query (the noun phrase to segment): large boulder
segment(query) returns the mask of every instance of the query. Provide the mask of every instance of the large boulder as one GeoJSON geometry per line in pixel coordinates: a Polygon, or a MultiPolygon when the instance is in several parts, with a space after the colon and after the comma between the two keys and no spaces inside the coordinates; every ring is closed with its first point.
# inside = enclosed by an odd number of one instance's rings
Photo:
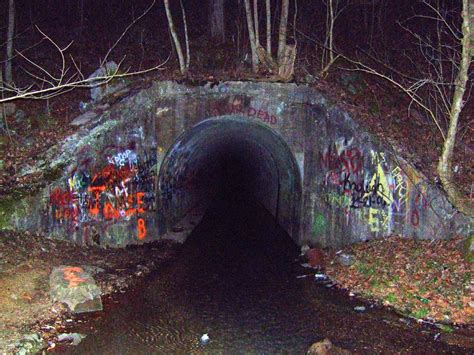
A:
{"type": "Polygon", "coordinates": [[[85,271],[83,267],[75,266],[59,266],[54,268],[50,276],[50,297],[55,301],[65,303],[73,313],[80,313],[97,311],[101,311],[103,308],[101,300],[101,291],[90,274],[85,271]]]}
{"type": "Polygon", "coordinates": [[[93,103],[98,103],[104,98],[122,89],[126,86],[123,79],[114,79],[104,83],[106,80],[105,78],[118,74],[119,66],[113,61],[109,61],[92,73],[87,79],[93,79],[97,78],[97,81],[91,81],[92,87],[90,91],[93,103]]]}

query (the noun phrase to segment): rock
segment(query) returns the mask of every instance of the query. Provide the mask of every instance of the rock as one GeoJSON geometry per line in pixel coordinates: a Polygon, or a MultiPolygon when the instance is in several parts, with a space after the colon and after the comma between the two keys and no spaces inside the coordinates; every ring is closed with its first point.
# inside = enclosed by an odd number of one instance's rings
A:
{"type": "Polygon", "coordinates": [[[98,116],[94,111],[88,111],[76,117],[70,124],[70,125],[75,126],[81,126],[90,122],[90,121],[98,116]]]}
{"type": "Polygon", "coordinates": [[[355,259],[354,255],[350,254],[341,253],[336,256],[336,261],[342,265],[345,266],[350,266],[354,264],[355,263],[355,259]]]}
{"type": "Polygon", "coordinates": [[[102,310],[101,294],[101,290],[96,284],[92,276],[81,267],[73,266],[61,266],[53,269],[50,278],[50,295],[53,301],[58,301],[66,304],[73,313],[78,313],[98,311],[102,310]]]}
{"type": "Polygon", "coordinates": [[[0,106],[0,118],[4,119],[3,118],[4,113],[5,113],[7,117],[13,115],[16,111],[16,106],[14,103],[8,102],[1,105],[0,106]]]}
{"type": "Polygon", "coordinates": [[[349,355],[350,353],[348,350],[334,346],[331,341],[327,338],[325,338],[325,339],[312,345],[307,352],[308,355],[349,355]]]}
{"type": "Polygon", "coordinates": [[[307,251],[306,250],[305,256],[307,259],[309,264],[313,267],[323,267],[324,265],[324,254],[321,250],[317,248],[314,248],[307,251]]]}
{"type": "Polygon", "coordinates": [[[41,352],[45,345],[42,338],[37,334],[33,333],[34,334],[30,334],[26,335],[16,344],[17,350],[16,354],[22,355],[31,354],[35,354],[41,352]]]}
{"type": "MultiPolygon", "coordinates": [[[[100,78],[97,83],[91,82],[93,86],[91,89],[91,97],[94,103],[100,102],[103,98],[112,94],[124,88],[125,85],[122,80],[118,79],[111,80],[107,84],[103,84],[104,79],[100,80],[100,78]],[[102,85],[99,84],[102,83],[102,85]]],[[[87,78],[89,79],[103,77],[112,75],[118,71],[118,65],[113,61],[109,61],[103,66],[99,68],[93,73],[87,78]]]]}
{"type": "Polygon", "coordinates": [[[63,333],[58,335],[58,341],[60,342],[67,341],[71,341],[71,345],[76,346],[86,337],[85,335],[77,333],[63,333]]]}

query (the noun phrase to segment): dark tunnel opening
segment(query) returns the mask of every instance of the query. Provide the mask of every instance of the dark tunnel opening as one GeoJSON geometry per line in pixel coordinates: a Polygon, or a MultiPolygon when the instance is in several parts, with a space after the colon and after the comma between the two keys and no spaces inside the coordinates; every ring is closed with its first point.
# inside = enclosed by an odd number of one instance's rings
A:
{"type": "Polygon", "coordinates": [[[260,123],[236,116],[224,116],[203,121],[179,137],[169,151],[162,163],[159,176],[159,217],[162,225],[168,230],[172,230],[174,226],[191,214],[208,217],[212,215],[222,221],[232,215],[236,224],[250,222],[255,214],[263,213],[261,221],[278,228],[297,242],[300,222],[301,182],[299,168],[289,147],[278,133],[260,123]]]}

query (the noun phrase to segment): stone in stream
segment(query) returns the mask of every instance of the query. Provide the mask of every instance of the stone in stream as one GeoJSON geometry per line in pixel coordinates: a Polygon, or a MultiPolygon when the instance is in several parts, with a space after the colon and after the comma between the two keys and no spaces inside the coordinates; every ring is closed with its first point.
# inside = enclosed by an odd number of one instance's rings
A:
{"type": "Polygon", "coordinates": [[[333,345],[331,341],[327,338],[323,340],[315,343],[311,346],[307,352],[307,355],[347,355],[351,354],[348,350],[344,349],[338,347],[333,345]]]}
{"type": "Polygon", "coordinates": [[[73,266],[59,266],[54,268],[50,276],[50,295],[53,301],[58,301],[67,304],[70,310],[74,313],[80,313],[98,311],[102,310],[101,291],[90,274],[85,271],[83,267],[73,266]]]}

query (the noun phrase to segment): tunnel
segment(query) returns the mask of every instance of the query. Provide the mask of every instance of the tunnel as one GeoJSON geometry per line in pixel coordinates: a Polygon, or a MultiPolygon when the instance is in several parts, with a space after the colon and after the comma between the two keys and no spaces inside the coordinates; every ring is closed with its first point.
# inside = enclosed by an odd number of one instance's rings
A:
{"type": "Polygon", "coordinates": [[[203,214],[211,205],[217,201],[238,205],[245,208],[246,203],[256,203],[270,213],[278,225],[297,243],[300,224],[301,192],[301,179],[299,167],[289,147],[279,133],[265,125],[240,116],[222,116],[206,119],[180,135],[167,152],[160,167],[158,187],[159,224],[171,231],[175,225],[191,213],[203,214]]]}

